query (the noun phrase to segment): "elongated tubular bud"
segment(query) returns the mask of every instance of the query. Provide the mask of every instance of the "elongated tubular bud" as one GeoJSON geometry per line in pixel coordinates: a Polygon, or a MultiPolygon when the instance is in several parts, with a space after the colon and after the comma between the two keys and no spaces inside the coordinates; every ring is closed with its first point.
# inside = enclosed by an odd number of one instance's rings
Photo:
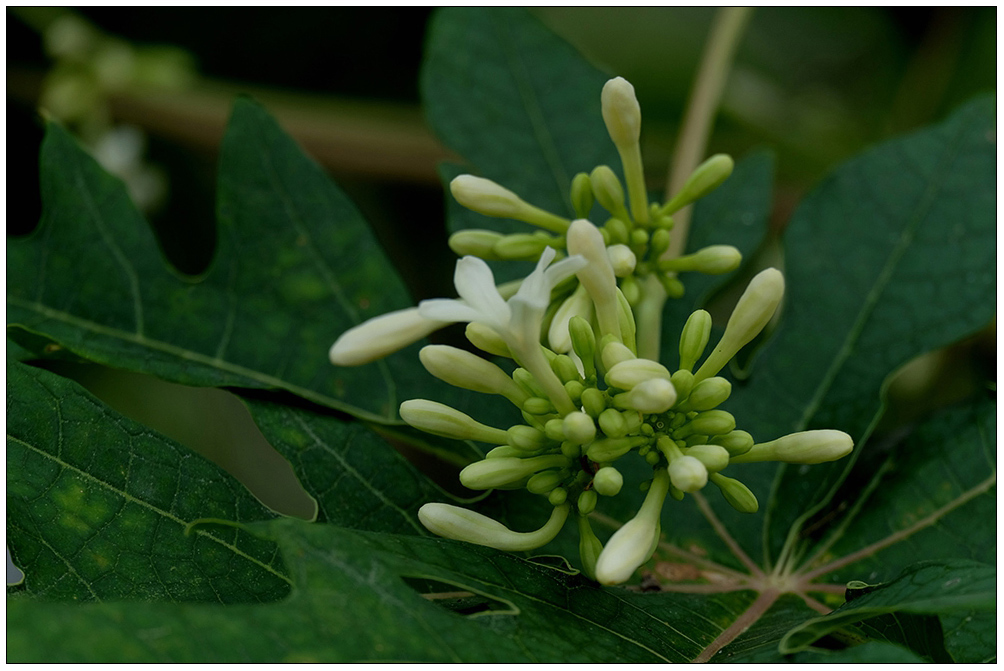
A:
{"type": "Polygon", "coordinates": [[[679,351],[681,360],[680,365],[681,370],[691,371],[696,362],[703,354],[710,336],[712,325],[711,315],[706,310],[698,310],[690,315],[681,332],[679,351]]]}
{"type": "Polygon", "coordinates": [[[568,226],[568,220],[543,210],[527,203],[513,192],[490,180],[470,175],[460,175],[451,181],[450,190],[456,200],[465,207],[487,216],[517,219],[560,234],[565,232],[568,226]]]}
{"type": "Polygon", "coordinates": [[[400,415],[409,425],[431,434],[450,438],[476,440],[489,443],[501,444],[507,442],[506,431],[482,424],[469,416],[451,407],[433,401],[421,399],[412,399],[402,403],[400,407],[400,415]]]}
{"type": "Polygon", "coordinates": [[[668,370],[658,362],[646,359],[633,359],[622,361],[609,368],[605,378],[606,383],[610,386],[625,390],[630,390],[640,383],[648,380],[657,378],[669,381],[671,376],[668,370]]]}
{"type": "Polygon", "coordinates": [[[730,464],[730,456],[728,451],[723,447],[711,444],[702,444],[690,447],[685,450],[686,456],[690,456],[699,460],[705,467],[709,473],[714,473],[722,470],[730,464]]]}
{"type": "Polygon", "coordinates": [[[492,252],[497,258],[507,260],[529,260],[536,261],[547,246],[554,246],[556,241],[561,239],[548,236],[522,233],[517,233],[503,236],[493,245],[492,252]]]}
{"type": "Polygon", "coordinates": [[[459,256],[472,255],[487,260],[495,260],[499,258],[493,251],[493,246],[503,238],[502,234],[495,231],[482,229],[465,229],[452,234],[448,241],[449,248],[459,256]]]}
{"type": "Polygon", "coordinates": [[[731,175],[735,163],[730,156],[723,154],[717,154],[710,157],[697,167],[678,192],[662,207],[661,214],[670,215],[711,192],[731,175]]]}
{"type": "Polygon", "coordinates": [[[715,408],[729,398],[731,391],[731,383],[726,379],[719,377],[713,377],[704,380],[694,386],[687,399],[686,405],[689,410],[704,411],[715,408]]]}
{"type": "Polygon", "coordinates": [[[460,480],[463,485],[471,489],[480,490],[488,489],[512,483],[532,475],[537,472],[550,468],[561,468],[569,465],[569,460],[561,454],[525,458],[513,457],[502,457],[482,460],[468,465],[460,473],[460,480]]]}
{"type": "Polygon", "coordinates": [[[755,496],[749,488],[739,481],[722,475],[719,473],[712,473],[710,477],[711,482],[719,488],[727,502],[735,509],[740,512],[747,513],[755,513],[758,509],[758,502],[755,496]]]}
{"type": "Polygon", "coordinates": [[[610,80],[605,84],[601,94],[601,110],[606,127],[619,153],[624,169],[633,216],[638,223],[647,223],[649,215],[639,140],[640,136],[641,118],[640,108],[632,85],[620,76],[610,80]]]}
{"type": "Polygon", "coordinates": [[[737,269],[741,263],[742,259],[741,251],[730,245],[713,245],[702,249],[692,254],[659,261],[658,266],[663,272],[677,272],[694,271],[706,274],[723,274],[737,269]]]}
{"type": "Polygon", "coordinates": [[[329,350],[329,359],[332,364],[340,366],[355,366],[371,362],[384,357],[411,344],[450,323],[430,320],[419,315],[417,306],[384,314],[370,319],[342,333],[329,350]]]}
{"type": "Polygon", "coordinates": [[[505,342],[496,332],[486,325],[476,322],[472,322],[467,325],[465,333],[468,340],[476,347],[487,353],[508,358],[513,358],[505,342]]]}
{"type": "MultiPolygon", "coordinates": [[[[570,327],[570,322],[574,317],[578,317],[585,321],[587,326],[593,315],[593,303],[585,286],[580,284],[576,289],[561,305],[555,314],[548,331],[548,341],[552,350],[558,353],[566,353],[573,349],[573,342],[570,327]]],[[[589,333],[592,334],[592,329],[588,328],[589,333]]]]}
{"type": "Polygon", "coordinates": [[[534,451],[539,450],[547,446],[549,441],[543,431],[530,426],[519,424],[511,427],[506,431],[508,444],[518,449],[526,451],[534,451]]]}
{"type": "Polygon", "coordinates": [[[502,445],[494,448],[485,454],[485,459],[494,459],[506,457],[517,457],[521,458],[526,457],[526,452],[516,449],[509,445],[502,445]]]}
{"type": "Polygon", "coordinates": [[[853,439],[846,433],[836,430],[810,430],[787,435],[767,443],[755,444],[746,453],[732,458],[732,463],[748,463],[770,461],[805,464],[817,464],[837,460],[849,454],[853,448],[853,439]]]}
{"type": "Polygon", "coordinates": [[[428,345],[419,351],[419,357],[424,367],[434,376],[454,386],[478,392],[503,395],[519,408],[530,397],[502,369],[474,354],[457,348],[445,345],[428,345]]]}
{"type": "Polygon", "coordinates": [[[733,458],[749,451],[754,444],[754,439],[748,432],[740,430],[734,430],[726,434],[713,437],[710,441],[713,444],[719,445],[725,448],[733,458]]]}
{"type": "Polygon", "coordinates": [[[638,436],[633,437],[605,438],[598,440],[589,445],[586,451],[587,456],[593,461],[602,463],[614,461],[630,451],[634,448],[644,444],[649,441],[646,437],[638,436]]]}
{"type": "Polygon", "coordinates": [[[547,494],[561,484],[563,480],[567,477],[567,471],[549,470],[537,473],[531,477],[527,483],[526,488],[530,493],[537,494],[547,494]]]}
{"type": "Polygon", "coordinates": [[[608,496],[614,496],[618,494],[623,485],[623,475],[614,467],[607,466],[599,469],[594,476],[593,481],[593,487],[599,495],[608,496]]]}
{"type": "Polygon", "coordinates": [[[607,247],[607,251],[615,276],[623,278],[633,273],[637,263],[637,258],[633,251],[627,246],[622,244],[615,244],[607,247]]]}
{"type": "Polygon", "coordinates": [[[574,210],[578,218],[588,218],[594,202],[594,196],[589,176],[586,172],[580,172],[573,178],[571,186],[571,198],[574,210]]]}
{"type": "Polygon", "coordinates": [[[594,304],[601,333],[605,335],[610,334],[621,340],[621,332],[616,291],[616,280],[602,236],[597,228],[584,218],[573,221],[567,232],[567,250],[570,255],[581,255],[588,260],[588,265],[577,273],[579,280],[586,288],[594,304]]]}
{"type": "Polygon", "coordinates": [[[754,276],[733,311],[721,340],[695,375],[695,381],[700,381],[717,374],[738,351],[757,336],[774,314],[783,297],[784,289],[784,279],[779,270],[769,268],[754,276]]]}
{"type": "Polygon", "coordinates": [[[607,543],[596,562],[596,579],[603,584],[610,585],[622,583],[628,580],[640,566],[650,558],[657,544],[660,526],[659,521],[664,501],[670,487],[669,476],[665,469],[657,469],[655,475],[644,502],[635,517],[615,532],[607,543]]]}
{"type": "Polygon", "coordinates": [[[673,406],[677,399],[676,391],[669,379],[653,378],[639,383],[629,390],[614,397],[614,406],[621,409],[631,409],[647,414],[654,414],[666,412],[673,406]]]}
{"type": "Polygon", "coordinates": [[[549,542],[557,535],[567,518],[569,508],[568,504],[557,506],[553,509],[550,518],[544,526],[534,532],[514,532],[500,523],[476,512],[442,503],[427,503],[418,510],[419,521],[430,531],[441,537],[468,542],[501,550],[515,552],[535,549],[549,542]]]}

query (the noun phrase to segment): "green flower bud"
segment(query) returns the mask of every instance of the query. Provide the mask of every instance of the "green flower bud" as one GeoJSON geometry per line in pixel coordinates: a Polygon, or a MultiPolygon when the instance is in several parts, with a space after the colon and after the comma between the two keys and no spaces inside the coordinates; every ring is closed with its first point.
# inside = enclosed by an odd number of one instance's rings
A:
{"type": "Polygon", "coordinates": [[[598,470],[594,476],[593,483],[593,489],[599,494],[605,496],[614,496],[618,494],[623,485],[623,476],[615,467],[606,466],[598,470]]]}
{"type": "Polygon", "coordinates": [[[565,440],[565,436],[563,426],[563,420],[559,418],[554,418],[546,422],[544,426],[544,432],[547,438],[556,442],[561,442],[565,440]]]}
{"type": "Polygon", "coordinates": [[[565,441],[561,443],[560,448],[561,454],[570,459],[578,459],[581,455],[581,446],[571,442],[572,441],[565,441]]]}
{"type": "Polygon", "coordinates": [[[719,488],[727,502],[736,510],[743,513],[755,513],[758,509],[758,502],[754,494],[742,483],[737,480],[724,476],[719,473],[715,473],[710,476],[711,482],[719,488]]]}
{"type": "Polygon", "coordinates": [[[493,330],[489,327],[477,322],[472,322],[467,325],[465,333],[468,340],[477,348],[492,355],[513,358],[507,346],[502,338],[493,330]]]}
{"type": "Polygon", "coordinates": [[[712,325],[711,315],[706,310],[698,310],[690,315],[682,330],[679,349],[681,359],[680,368],[691,372],[696,362],[703,354],[710,336],[712,325]]]}
{"type": "Polygon", "coordinates": [[[548,496],[549,503],[554,506],[559,506],[564,504],[567,499],[567,490],[561,487],[556,488],[551,490],[548,496]]]}
{"type": "Polygon", "coordinates": [[[575,175],[572,181],[571,188],[571,197],[573,208],[576,213],[577,217],[587,219],[594,203],[594,196],[589,176],[587,173],[582,172],[575,175]]]}
{"type": "Polygon", "coordinates": [[[502,445],[492,449],[485,455],[485,459],[495,459],[505,457],[517,457],[522,458],[526,456],[525,451],[518,450],[509,445],[502,445]]]}
{"type": "Polygon", "coordinates": [[[582,445],[590,443],[595,438],[596,432],[596,427],[593,418],[584,412],[572,412],[564,417],[562,426],[565,437],[569,442],[578,445],[582,445]]]}
{"type": "Polygon", "coordinates": [[[553,241],[558,239],[534,234],[517,233],[504,236],[493,246],[492,251],[499,259],[508,260],[535,260],[539,258],[545,248],[553,245],[553,241]]]}
{"type": "MultiPolygon", "coordinates": [[[[634,317],[634,309],[623,292],[618,288],[616,294],[619,309],[618,314],[618,318],[621,335],[621,340],[626,347],[635,354],[637,353],[636,338],[636,323],[634,317]]],[[[634,276],[624,280],[635,280],[634,276]]]]}
{"type": "Polygon", "coordinates": [[[501,368],[472,353],[454,347],[443,345],[429,345],[420,350],[419,357],[422,364],[432,375],[454,386],[478,392],[503,395],[515,405],[520,406],[530,397],[501,368]]]}
{"type": "Polygon", "coordinates": [[[609,408],[600,413],[598,419],[598,423],[605,436],[612,438],[618,438],[628,434],[627,423],[621,412],[613,408],[609,408]]]}
{"type": "Polygon", "coordinates": [[[531,396],[546,398],[547,395],[534,376],[527,370],[523,368],[516,368],[512,375],[514,382],[531,396]]]}
{"type": "Polygon", "coordinates": [[[560,485],[568,474],[555,470],[548,470],[536,474],[530,477],[526,487],[529,492],[535,494],[547,494],[560,485]]]}
{"type": "Polygon", "coordinates": [[[480,229],[465,229],[451,235],[448,242],[450,249],[459,256],[472,255],[487,260],[495,260],[499,258],[493,251],[493,246],[502,239],[503,235],[495,231],[480,229]]]}
{"type": "Polygon", "coordinates": [[[640,412],[633,409],[629,409],[627,410],[623,410],[621,414],[625,419],[629,435],[632,435],[638,432],[643,427],[643,416],[640,412]]]}
{"type": "Polygon", "coordinates": [[[550,213],[527,203],[513,192],[488,179],[467,175],[460,175],[451,181],[450,190],[456,200],[465,207],[487,216],[517,219],[561,234],[566,231],[570,222],[566,219],[550,213]]]}
{"type": "Polygon", "coordinates": [[[442,537],[471,543],[511,552],[531,550],[540,547],[553,540],[564,524],[570,508],[566,505],[555,506],[547,523],[537,531],[522,533],[513,531],[496,521],[473,511],[442,503],[427,503],[419,509],[418,516],[421,523],[430,531],[442,537]]]}
{"type": "Polygon", "coordinates": [[[548,440],[545,434],[540,430],[530,426],[520,424],[510,427],[507,431],[506,442],[515,448],[527,451],[532,451],[539,450],[548,445],[548,440]]]}
{"type": "Polygon", "coordinates": [[[605,343],[601,351],[601,359],[605,369],[609,371],[617,364],[623,362],[633,360],[637,358],[634,352],[617,340],[612,339],[605,343]]]}
{"type": "Polygon", "coordinates": [[[722,470],[729,465],[730,456],[728,451],[723,447],[711,444],[699,444],[686,449],[686,455],[698,459],[711,474],[722,470]]]}
{"type": "Polygon", "coordinates": [[[592,417],[596,418],[607,408],[607,399],[603,392],[593,387],[585,389],[581,396],[580,401],[584,410],[592,417]]]}
{"type": "Polygon", "coordinates": [[[645,414],[656,414],[668,411],[676,401],[676,391],[669,379],[657,378],[652,378],[636,384],[632,389],[614,397],[614,405],[621,409],[632,409],[645,414]]]}
{"type": "Polygon", "coordinates": [[[708,478],[708,471],[702,462],[692,456],[684,456],[673,459],[668,466],[668,472],[673,486],[684,492],[691,493],[699,491],[706,485],[708,478]]]}
{"type": "Polygon", "coordinates": [[[708,436],[715,436],[730,433],[735,427],[735,418],[729,413],[722,410],[709,410],[700,413],[690,420],[674,433],[674,437],[681,439],[694,434],[704,434],[708,436]]]}
{"type": "Polygon", "coordinates": [[[738,249],[729,245],[713,245],[702,249],[692,254],[669,259],[660,260],[658,266],[663,272],[675,272],[694,271],[706,274],[721,274],[733,271],[741,264],[742,256],[738,249]]]}
{"type": "Polygon", "coordinates": [[[662,379],[669,381],[671,376],[668,370],[658,362],[646,359],[632,359],[622,361],[608,368],[605,378],[607,385],[621,389],[630,390],[640,383],[652,379],[662,379]]]}
{"type": "Polygon", "coordinates": [[[637,306],[642,297],[642,289],[636,277],[632,275],[630,275],[621,279],[620,290],[626,301],[632,307],[637,306]]]}
{"type": "Polygon", "coordinates": [[[537,472],[545,469],[567,467],[569,463],[568,459],[562,455],[544,455],[530,458],[508,457],[502,457],[487,459],[470,464],[461,470],[459,477],[462,484],[470,489],[481,490],[493,488],[521,480],[530,476],[537,472]]]}
{"type": "Polygon", "coordinates": [[[521,407],[525,412],[534,415],[541,415],[556,412],[551,402],[547,399],[536,397],[528,397],[521,407]]]}
{"type": "Polygon", "coordinates": [[[748,432],[740,430],[735,430],[726,434],[713,437],[710,442],[724,447],[733,458],[749,451],[752,447],[754,443],[754,439],[748,432]]]}
{"type": "Polygon", "coordinates": [[[586,448],[586,453],[589,459],[598,463],[612,462],[619,458],[633,449],[642,445],[649,441],[646,437],[636,436],[634,437],[608,438],[596,440],[586,448]]]}
{"type": "Polygon", "coordinates": [[[649,216],[639,141],[641,120],[640,107],[635,95],[633,86],[622,78],[618,77],[608,81],[604,87],[601,96],[601,105],[604,121],[621,158],[624,169],[632,206],[632,212],[639,223],[646,223],[649,216]]]}
{"type": "Polygon", "coordinates": [[[580,560],[582,564],[584,574],[591,579],[595,579],[595,566],[598,558],[604,547],[592,530],[587,516],[579,516],[578,519],[580,560]]]}
{"type": "Polygon", "coordinates": [[[727,400],[731,392],[731,383],[722,377],[711,377],[696,384],[691,391],[686,403],[688,409],[700,411],[711,410],[727,400]]]}
{"type": "Polygon", "coordinates": [[[579,380],[571,380],[563,385],[566,392],[574,404],[579,405],[580,403],[581,396],[585,388],[583,382],[579,380]]]}
{"type": "Polygon", "coordinates": [[[672,214],[706,195],[716,188],[731,175],[734,165],[732,158],[724,154],[715,154],[699,165],[683,185],[680,191],[671,198],[662,209],[662,214],[672,214]]]}
{"type": "Polygon", "coordinates": [[[587,319],[580,316],[574,316],[569,319],[568,326],[568,332],[570,336],[573,350],[579,357],[584,367],[587,378],[595,373],[594,359],[596,347],[595,335],[587,319]]]}
{"type": "Polygon", "coordinates": [[[659,228],[652,233],[649,244],[649,258],[656,259],[660,258],[666,251],[669,247],[671,242],[671,233],[665,228],[659,228]]]}
{"type": "Polygon", "coordinates": [[[403,420],[413,427],[434,435],[463,440],[474,440],[496,444],[508,442],[505,431],[482,424],[465,414],[451,407],[433,401],[421,399],[412,399],[402,403],[399,411],[403,420]]]}
{"type": "Polygon", "coordinates": [[[673,373],[670,379],[676,390],[679,398],[684,399],[689,395],[694,385],[693,374],[688,370],[682,369],[673,373]]]}
{"type": "Polygon", "coordinates": [[[649,240],[649,234],[646,230],[638,228],[632,231],[629,238],[631,247],[637,249],[643,249],[647,248],[649,240]]]}
{"type": "Polygon", "coordinates": [[[685,292],[685,288],[683,284],[677,277],[660,272],[656,276],[669,298],[678,299],[684,296],[685,292]]]}
{"type": "Polygon", "coordinates": [[[576,506],[580,515],[585,516],[589,515],[595,508],[597,501],[597,495],[595,491],[589,490],[580,493],[576,503],[576,506]]]}
{"type": "Polygon", "coordinates": [[[590,178],[596,199],[602,206],[616,218],[626,223],[632,219],[625,206],[625,197],[623,187],[612,169],[604,164],[593,169],[590,178]]]}
{"type": "Polygon", "coordinates": [[[626,244],[629,240],[629,231],[627,225],[623,220],[615,218],[611,218],[606,223],[604,227],[608,234],[609,238],[608,246],[618,244],[626,244]]]}
{"type": "Polygon", "coordinates": [[[577,367],[571,358],[566,355],[562,354],[557,356],[551,363],[551,367],[554,372],[563,383],[574,381],[582,381],[577,367]]]}
{"type": "MultiPolygon", "coordinates": [[[[593,303],[584,285],[580,285],[561,304],[554,316],[548,330],[548,341],[552,350],[561,354],[572,350],[573,346],[570,323],[572,319],[577,317],[586,322],[587,328],[593,314],[593,303]]],[[[591,327],[589,327],[590,335],[592,332],[591,327]]]]}
{"type": "Polygon", "coordinates": [[[628,276],[633,273],[637,263],[637,258],[633,251],[627,246],[623,244],[615,244],[607,247],[607,251],[615,276],[623,278],[628,276]]]}
{"type": "Polygon", "coordinates": [[[733,311],[721,340],[695,375],[695,379],[699,381],[717,374],[738,351],[757,336],[774,314],[782,298],[784,291],[784,279],[782,274],[774,268],[768,268],[753,278],[733,311]]]}
{"type": "Polygon", "coordinates": [[[816,464],[837,460],[849,454],[853,448],[853,439],[846,433],[836,430],[810,430],[787,435],[770,442],[753,445],[749,451],[732,459],[732,463],[747,463],[769,461],[778,461],[787,463],[816,464]]]}

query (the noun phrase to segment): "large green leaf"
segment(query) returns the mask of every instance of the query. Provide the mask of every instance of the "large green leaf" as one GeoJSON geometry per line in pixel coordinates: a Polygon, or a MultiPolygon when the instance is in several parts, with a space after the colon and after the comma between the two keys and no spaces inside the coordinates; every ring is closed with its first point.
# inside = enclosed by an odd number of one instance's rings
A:
{"type": "Polygon", "coordinates": [[[242,523],[275,517],[235,480],[185,448],[112,411],[73,382],[43,370],[13,362],[7,370],[7,541],[16,565],[25,572],[24,591],[35,597],[74,601],[131,599],[171,602],[268,602],[286,595],[290,583],[274,544],[234,527],[213,524],[189,527],[190,523],[207,517],[242,523]]]}
{"type": "MultiPolygon", "coordinates": [[[[8,324],[44,334],[78,355],[121,368],[143,371],[184,384],[286,389],[312,401],[380,421],[393,421],[400,402],[428,386],[445,395],[450,392],[422,370],[413,349],[372,365],[338,369],[327,362],[327,349],[340,333],[362,320],[412,303],[356,208],[260,107],[247,100],[237,100],[223,145],[219,173],[217,250],[211,268],[199,278],[181,277],[164,262],[149,227],[132,205],[121,182],[102,171],[58,124],[48,127],[40,158],[44,210],[39,229],[27,239],[8,242],[8,324]]],[[[35,339],[16,329],[10,333],[24,344],[35,339]]]]}
{"type": "Polygon", "coordinates": [[[804,649],[826,634],[853,623],[866,621],[881,615],[896,613],[945,613],[975,609],[992,610],[996,605],[996,572],[994,567],[970,561],[957,560],[953,562],[938,563],[928,562],[913,566],[889,583],[873,588],[826,616],[808,621],[789,632],[779,645],[782,652],[794,652],[804,649]]]}

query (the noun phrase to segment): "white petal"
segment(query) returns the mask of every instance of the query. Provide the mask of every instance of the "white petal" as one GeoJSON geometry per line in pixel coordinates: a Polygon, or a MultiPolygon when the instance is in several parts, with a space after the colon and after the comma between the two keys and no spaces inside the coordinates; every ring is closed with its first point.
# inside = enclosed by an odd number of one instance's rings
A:
{"type": "Polygon", "coordinates": [[[423,318],[449,323],[478,321],[481,313],[462,301],[454,299],[428,299],[420,302],[418,309],[423,318]]]}
{"type": "Polygon", "coordinates": [[[469,305],[486,316],[486,322],[490,324],[507,324],[509,320],[509,308],[496,287],[491,269],[484,260],[471,256],[465,256],[457,261],[454,278],[455,286],[461,298],[469,305]]]}

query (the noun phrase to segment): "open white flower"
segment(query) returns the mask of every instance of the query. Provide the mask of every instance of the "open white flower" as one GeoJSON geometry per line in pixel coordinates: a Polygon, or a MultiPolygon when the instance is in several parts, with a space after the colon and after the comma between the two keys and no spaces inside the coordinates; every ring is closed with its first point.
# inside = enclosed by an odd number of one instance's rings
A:
{"type": "Polygon", "coordinates": [[[556,254],[554,248],[545,248],[534,271],[524,279],[515,295],[506,302],[497,289],[491,269],[483,260],[472,256],[465,256],[457,261],[454,280],[460,299],[433,299],[422,301],[419,306],[419,314],[426,319],[445,322],[469,322],[483,324],[499,335],[519,364],[531,372],[545,390],[557,409],[564,414],[576,410],[561,383],[551,370],[541,350],[540,338],[543,318],[551,299],[551,292],[555,286],[580,270],[589,262],[581,256],[573,256],[551,264],[556,254]]]}

